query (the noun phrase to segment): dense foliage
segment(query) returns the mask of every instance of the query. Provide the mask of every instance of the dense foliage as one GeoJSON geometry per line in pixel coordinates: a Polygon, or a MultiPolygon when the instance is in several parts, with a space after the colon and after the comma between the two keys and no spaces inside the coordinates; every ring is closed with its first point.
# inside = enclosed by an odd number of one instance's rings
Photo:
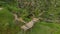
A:
{"type": "Polygon", "coordinates": [[[59,28],[60,24],[59,21],[60,23],[60,3],[59,5],[60,1],[60,0],[0,0],[0,8],[4,8],[1,10],[0,11],[0,34],[60,34],[60,26],[59,28]],[[12,12],[15,12],[18,16],[23,18],[27,23],[29,21],[33,18],[31,17],[36,17],[37,18],[41,17],[44,19],[42,20],[37,22],[34,27],[29,30],[26,32],[22,31],[20,28],[20,26],[24,23],[19,22],[17,26],[14,20],[14,15],[13,17],[12,12]],[[38,15],[41,13],[44,12],[41,16],[38,15]]]}

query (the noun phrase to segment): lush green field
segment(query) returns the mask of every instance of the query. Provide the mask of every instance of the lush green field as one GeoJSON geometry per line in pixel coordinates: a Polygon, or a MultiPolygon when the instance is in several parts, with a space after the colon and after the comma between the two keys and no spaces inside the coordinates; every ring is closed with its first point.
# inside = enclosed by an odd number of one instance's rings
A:
{"type": "Polygon", "coordinates": [[[0,10],[0,34],[60,34],[60,0],[32,0],[32,1],[29,1],[28,0],[26,1],[28,3],[24,4],[24,2],[23,2],[24,0],[20,2],[20,5],[19,6],[17,6],[18,5],[18,2],[16,0],[15,1],[14,0],[13,1],[12,0],[11,1],[9,0],[9,1],[6,0],[6,1],[5,0],[0,0],[0,8],[4,8],[2,10],[0,10]],[[30,29],[29,30],[25,31],[22,30],[20,27],[21,26],[25,24],[21,22],[18,22],[16,23],[16,21],[14,21],[14,17],[11,12],[16,12],[16,13],[19,13],[17,15],[19,15],[19,17],[22,17],[26,22],[29,22],[31,20],[31,16],[32,14],[34,14],[34,17],[38,18],[38,17],[42,17],[42,18],[47,19],[47,21],[44,20],[40,20],[34,24],[34,26],[30,29]],[[40,16],[38,14],[42,12],[45,11],[45,13],[42,14],[42,16],[40,16]],[[32,2],[32,5],[28,4],[29,2],[32,2]],[[51,19],[52,20],[52,22],[51,21],[48,21],[48,19],[51,19]],[[35,5],[34,2],[35,2],[35,5]],[[10,11],[12,11],[10,12],[10,11]],[[36,2],[35,1],[36,1],[36,2]],[[40,2],[41,2],[41,3],[40,2]],[[19,7],[19,8],[18,7],[19,7]],[[30,14],[31,14],[31,15],[30,14]]]}

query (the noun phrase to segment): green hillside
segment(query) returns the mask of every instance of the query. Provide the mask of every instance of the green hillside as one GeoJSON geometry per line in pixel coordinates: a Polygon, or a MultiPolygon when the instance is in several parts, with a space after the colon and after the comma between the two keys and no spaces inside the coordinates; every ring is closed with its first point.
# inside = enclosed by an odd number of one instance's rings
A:
{"type": "Polygon", "coordinates": [[[0,0],[0,34],[60,34],[60,0],[0,0]],[[22,24],[23,26],[24,24],[25,23],[21,22],[17,21],[19,22],[15,21],[15,17],[14,17],[13,13],[16,13],[18,15],[18,19],[19,17],[23,18],[24,21],[27,22],[31,21],[33,17],[34,18],[40,18],[38,17],[44,18],[40,20],[35,23],[33,27],[26,31],[23,31],[21,28],[22,24]],[[39,15],[39,14],[43,13],[41,12],[45,12],[41,15],[39,15]]]}

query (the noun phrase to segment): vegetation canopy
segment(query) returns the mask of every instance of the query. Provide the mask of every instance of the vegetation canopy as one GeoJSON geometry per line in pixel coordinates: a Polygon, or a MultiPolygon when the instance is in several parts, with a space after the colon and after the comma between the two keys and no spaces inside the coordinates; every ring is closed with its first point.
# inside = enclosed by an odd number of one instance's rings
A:
{"type": "Polygon", "coordinates": [[[0,34],[60,34],[60,0],[0,0],[0,34]],[[39,21],[36,22],[33,27],[26,31],[23,31],[20,27],[26,23],[30,22],[33,18],[39,18],[39,21]],[[13,14],[16,14],[18,19],[19,18],[22,20],[20,21],[15,20],[15,18],[13,14]],[[39,14],[44,13],[41,15],[39,14]],[[23,24],[23,22],[24,22],[24,23],[23,24]]]}

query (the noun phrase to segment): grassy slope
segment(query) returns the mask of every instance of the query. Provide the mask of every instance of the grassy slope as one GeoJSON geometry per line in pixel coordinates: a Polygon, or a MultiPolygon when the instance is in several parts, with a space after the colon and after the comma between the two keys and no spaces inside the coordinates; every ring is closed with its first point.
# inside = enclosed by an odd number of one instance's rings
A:
{"type": "MultiPolygon", "coordinates": [[[[0,34],[60,34],[60,24],[55,23],[51,23],[41,22],[37,22],[34,26],[34,27],[29,30],[25,32],[21,30],[19,26],[15,25],[15,23],[13,21],[14,18],[12,14],[5,8],[4,9],[0,11],[0,34]]],[[[55,8],[53,4],[52,4],[49,10],[48,9],[50,15],[52,13],[53,15],[53,12],[55,16],[53,17],[58,16],[55,14],[58,14],[60,10],[60,7],[57,7],[55,8]],[[57,12],[56,13],[56,11],[57,11],[57,12]]],[[[58,2],[60,0],[56,1],[58,2]]],[[[58,5],[59,6],[59,2],[58,5]]],[[[20,24],[21,24],[21,23],[20,22],[20,24]]]]}
{"type": "Polygon", "coordinates": [[[60,34],[60,24],[54,23],[49,23],[41,22],[37,22],[34,27],[24,33],[23,32],[22,30],[21,32],[21,30],[18,26],[14,24],[13,19],[13,15],[6,9],[4,9],[0,11],[0,34],[56,34],[60,34]]]}

